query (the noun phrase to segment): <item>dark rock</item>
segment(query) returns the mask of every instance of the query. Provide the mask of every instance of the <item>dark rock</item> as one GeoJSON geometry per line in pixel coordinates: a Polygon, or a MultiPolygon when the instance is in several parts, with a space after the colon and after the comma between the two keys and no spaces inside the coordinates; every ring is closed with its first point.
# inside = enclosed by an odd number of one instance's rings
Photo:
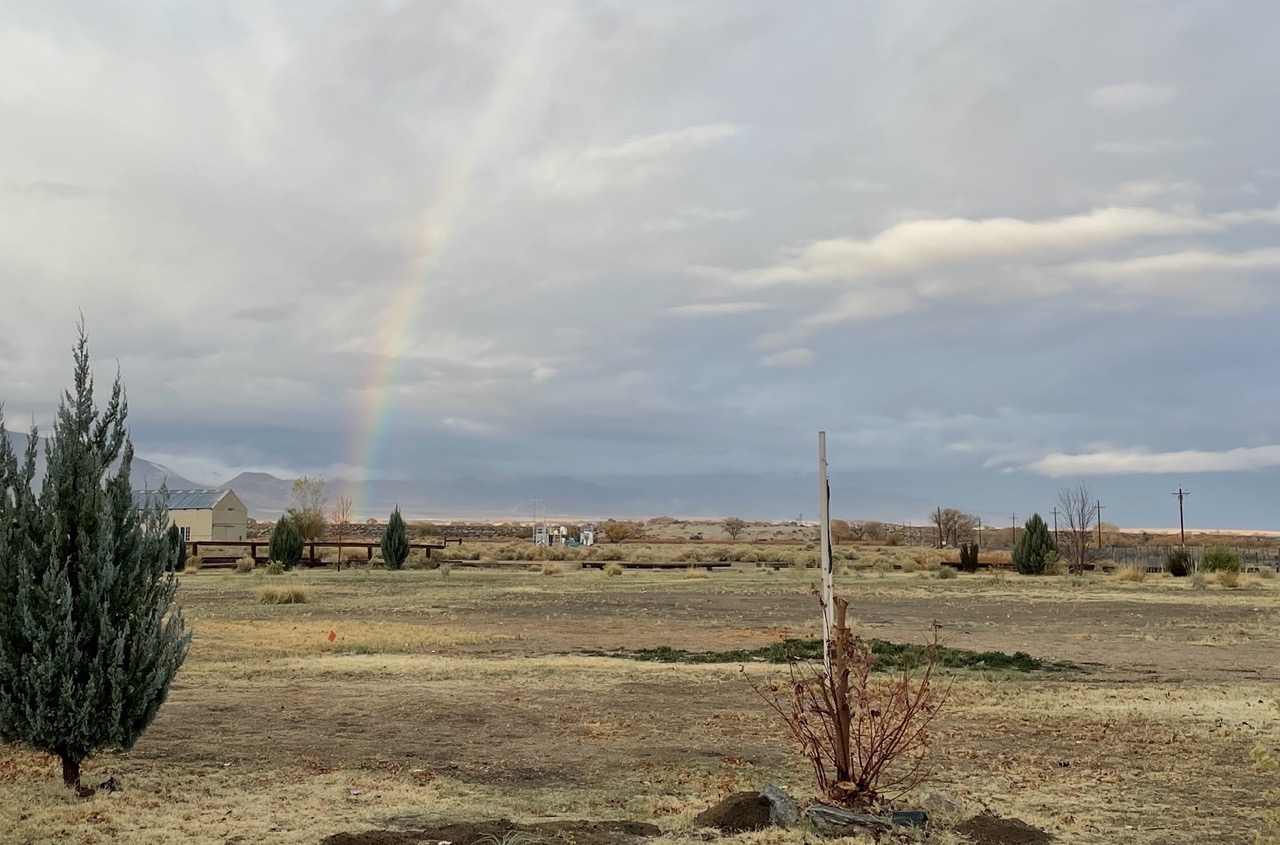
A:
{"type": "Polygon", "coordinates": [[[895,826],[900,827],[922,828],[926,826],[928,821],[928,816],[924,811],[918,810],[910,811],[895,811],[890,814],[890,823],[895,826]]]}
{"type": "Polygon", "coordinates": [[[795,800],[782,788],[771,783],[765,785],[759,794],[770,802],[770,820],[773,825],[785,828],[791,828],[798,824],[800,819],[800,810],[795,800]]]}
{"type": "Polygon", "coordinates": [[[854,812],[840,808],[817,804],[810,807],[806,812],[806,816],[820,832],[841,835],[849,833],[851,828],[880,832],[889,831],[892,826],[887,820],[871,814],[854,812]]]}
{"type": "Polygon", "coordinates": [[[762,794],[750,792],[738,792],[730,795],[715,805],[696,816],[694,822],[697,826],[715,828],[726,833],[733,833],[763,830],[770,825],[772,804],[762,794]]]}
{"type": "Polygon", "coordinates": [[[972,818],[955,827],[955,831],[966,836],[976,845],[1046,845],[1052,841],[1052,836],[1046,832],[1015,818],[1000,818],[984,814],[972,818]]]}
{"type": "Polygon", "coordinates": [[[846,809],[819,804],[811,807],[805,814],[820,832],[838,835],[848,834],[853,828],[880,833],[899,827],[923,828],[927,824],[928,816],[924,811],[895,811],[885,816],[854,812],[846,809]]]}

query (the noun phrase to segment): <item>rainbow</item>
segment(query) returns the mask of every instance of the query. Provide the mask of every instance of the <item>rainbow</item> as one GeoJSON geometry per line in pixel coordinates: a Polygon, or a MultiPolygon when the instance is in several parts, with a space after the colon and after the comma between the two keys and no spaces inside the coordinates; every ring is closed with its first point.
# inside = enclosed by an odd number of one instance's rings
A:
{"type": "Polygon", "coordinates": [[[380,449],[394,412],[401,365],[416,340],[412,331],[425,293],[451,241],[468,200],[475,172],[494,140],[499,137],[505,118],[511,113],[550,34],[558,23],[557,17],[543,13],[529,30],[519,49],[510,52],[466,138],[442,167],[443,182],[417,228],[418,236],[409,248],[409,269],[378,322],[374,341],[372,370],[360,393],[361,407],[348,466],[355,468],[352,488],[344,492],[352,498],[352,516],[385,516],[369,513],[369,484],[380,456],[380,449]]]}

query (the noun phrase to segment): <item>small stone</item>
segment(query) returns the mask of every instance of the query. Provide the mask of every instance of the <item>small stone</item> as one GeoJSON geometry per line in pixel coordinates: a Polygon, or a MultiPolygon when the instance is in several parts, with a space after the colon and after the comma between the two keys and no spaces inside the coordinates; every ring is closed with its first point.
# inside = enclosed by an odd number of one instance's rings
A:
{"type": "Polygon", "coordinates": [[[797,802],[783,789],[770,782],[762,788],[760,795],[770,802],[770,821],[773,825],[785,828],[791,828],[798,824],[800,819],[800,812],[797,802]]]}
{"type": "Polygon", "coordinates": [[[950,794],[944,791],[936,791],[929,794],[921,803],[922,808],[932,816],[954,816],[962,812],[962,807],[950,794]]]}

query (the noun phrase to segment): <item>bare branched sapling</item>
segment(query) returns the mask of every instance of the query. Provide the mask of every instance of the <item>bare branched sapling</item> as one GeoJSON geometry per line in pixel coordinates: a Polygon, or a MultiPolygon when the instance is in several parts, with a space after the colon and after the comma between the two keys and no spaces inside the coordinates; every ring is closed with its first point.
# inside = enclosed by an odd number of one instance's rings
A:
{"type": "Polygon", "coordinates": [[[789,679],[752,687],[781,718],[803,754],[813,766],[820,799],[843,808],[875,811],[919,785],[930,773],[931,726],[948,697],[950,686],[939,687],[933,678],[938,655],[940,625],[934,622],[927,656],[922,665],[889,677],[872,677],[876,660],[868,643],[847,628],[847,600],[836,597],[830,673],[823,672],[822,665],[789,660],[789,679]]]}

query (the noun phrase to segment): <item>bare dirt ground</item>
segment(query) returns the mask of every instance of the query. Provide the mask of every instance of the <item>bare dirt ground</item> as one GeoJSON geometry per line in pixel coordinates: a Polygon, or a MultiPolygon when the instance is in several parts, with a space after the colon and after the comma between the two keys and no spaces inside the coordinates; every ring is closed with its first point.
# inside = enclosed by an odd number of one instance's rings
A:
{"type": "MultiPolygon", "coordinates": [[[[195,635],[192,653],[156,723],[129,754],[101,755],[86,765],[86,782],[116,777],[122,792],[78,801],[62,791],[48,758],[0,747],[0,842],[317,842],[331,835],[372,829],[410,831],[484,820],[625,819],[659,824],[663,841],[695,842],[691,817],[725,794],[773,780],[806,797],[810,777],[737,665],[662,665],[583,655],[577,652],[665,645],[697,650],[751,647],[818,630],[812,570],[761,571],[749,565],[695,580],[676,572],[606,574],[571,570],[557,577],[519,571],[319,571],[279,577],[208,573],[185,577],[181,597],[195,635]],[[284,582],[310,591],[306,605],[264,606],[255,601],[263,585],[284,582]]],[[[944,581],[925,573],[842,574],[837,582],[867,636],[920,643],[935,618],[952,647],[1014,651],[1081,664],[1080,672],[1028,676],[959,674],[937,734],[935,772],[923,791],[946,790],[966,811],[930,837],[942,845],[970,841],[944,828],[982,810],[1024,819],[1067,843],[1251,843],[1270,782],[1248,766],[1252,746],[1275,747],[1280,719],[1270,704],[1280,686],[1280,580],[1256,581],[1244,589],[1193,589],[1187,579],[1154,578],[1134,585],[1104,575],[1085,579],[966,576],[944,581]]],[[[734,837],[744,842],[799,843],[801,835],[777,831],[734,837]]],[[[748,665],[754,679],[776,674],[779,667],[748,665]]]]}

